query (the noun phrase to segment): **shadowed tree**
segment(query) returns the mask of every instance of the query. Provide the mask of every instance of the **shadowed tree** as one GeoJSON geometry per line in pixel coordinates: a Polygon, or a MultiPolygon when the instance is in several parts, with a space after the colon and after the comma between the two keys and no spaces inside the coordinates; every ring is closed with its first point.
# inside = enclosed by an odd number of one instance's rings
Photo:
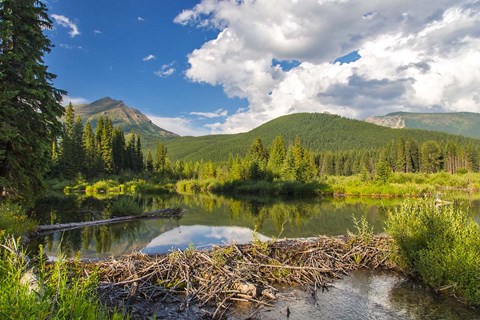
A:
{"type": "Polygon", "coordinates": [[[34,0],[2,0],[0,4],[0,139],[0,196],[6,196],[19,199],[26,199],[39,194],[39,188],[43,186],[43,177],[48,169],[51,157],[50,152],[52,142],[60,132],[61,126],[59,119],[65,110],[60,104],[62,97],[66,92],[53,87],[52,82],[56,76],[48,71],[43,60],[44,54],[50,52],[52,45],[49,39],[43,33],[43,29],[52,29],[52,23],[48,16],[46,7],[42,2],[34,0]]]}

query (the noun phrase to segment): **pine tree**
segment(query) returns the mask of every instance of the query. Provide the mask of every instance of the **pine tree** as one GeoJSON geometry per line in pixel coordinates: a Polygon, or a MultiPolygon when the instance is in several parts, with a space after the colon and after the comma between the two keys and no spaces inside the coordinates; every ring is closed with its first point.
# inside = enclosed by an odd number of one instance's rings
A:
{"type": "Polygon", "coordinates": [[[267,165],[268,170],[269,170],[275,175],[279,175],[281,171],[282,166],[286,156],[286,148],[284,138],[281,136],[277,136],[272,143],[271,149],[270,150],[269,157],[267,165]]]}
{"type": "Polygon", "coordinates": [[[46,6],[38,0],[2,0],[0,4],[0,158],[0,197],[5,196],[25,199],[30,196],[37,195],[50,162],[49,156],[51,143],[60,132],[62,126],[58,120],[65,110],[60,104],[62,95],[66,93],[53,87],[52,81],[56,76],[48,71],[43,61],[44,54],[50,52],[52,45],[49,39],[43,33],[43,29],[52,29],[52,23],[48,16],[46,6]]]}
{"type": "Polygon", "coordinates": [[[157,145],[154,164],[155,168],[155,172],[162,175],[166,174],[169,170],[169,162],[167,153],[167,149],[163,144],[159,142],[157,145]]]}
{"type": "Polygon", "coordinates": [[[421,147],[421,171],[429,173],[433,173],[437,172],[441,170],[442,158],[442,154],[440,146],[436,141],[428,141],[423,143],[421,147]]]}
{"type": "Polygon", "coordinates": [[[84,162],[84,152],[82,140],[83,134],[83,124],[79,116],[78,116],[73,127],[71,140],[73,153],[71,157],[72,162],[71,167],[75,175],[83,170],[84,162]]]}
{"type": "Polygon", "coordinates": [[[136,169],[137,172],[142,172],[144,168],[144,159],[143,155],[142,148],[141,140],[139,136],[137,136],[136,146],[135,153],[137,166],[136,169]]]}
{"type": "Polygon", "coordinates": [[[113,126],[111,120],[107,117],[104,124],[103,129],[101,133],[101,143],[100,147],[101,151],[101,155],[104,165],[104,169],[106,173],[114,173],[113,152],[112,146],[113,130],[113,126]]]}
{"type": "Polygon", "coordinates": [[[112,143],[112,150],[113,162],[114,172],[118,174],[121,170],[125,169],[125,155],[126,151],[125,138],[123,133],[120,128],[115,128],[113,132],[112,143]]]}
{"type": "Polygon", "coordinates": [[[82,139],[85,158],[84,165],[84,169],[87,175],[94,175],[97,173],[95,168],[96,160],[96,156],[95,137],[92,130],[91,123],[87,122],[85,126],[82,139]]]}
{"type": "MultiPolygon", "coordinates": [[[[153,172],[154,170],[154,164],[153,157],[151,151],[148,151],[146,162],[146,170],[149,172],[153,172]]],[[[185,168],[184,166],[184,170],[185,172],[185,168]]]]}

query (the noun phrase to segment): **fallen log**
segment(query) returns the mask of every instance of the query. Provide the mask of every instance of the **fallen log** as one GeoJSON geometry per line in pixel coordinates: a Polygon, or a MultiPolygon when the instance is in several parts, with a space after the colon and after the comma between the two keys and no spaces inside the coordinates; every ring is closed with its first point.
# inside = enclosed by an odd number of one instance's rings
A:
{"type": "Polygon", "coordinates": [[[89,221],[61,224],[45,225],[41,225],[36,228],[35,235],[42,235],[52,233],[58,231],[70,230],[85,227],[119,223],[131,221],[148,219],[155,218],[180,218],[182,215],[182,208],[166,208],[168,209],[163,209],[144,213],[140,215],[136,215],[120,217],[111,218],[111,219],[89,221]]]}

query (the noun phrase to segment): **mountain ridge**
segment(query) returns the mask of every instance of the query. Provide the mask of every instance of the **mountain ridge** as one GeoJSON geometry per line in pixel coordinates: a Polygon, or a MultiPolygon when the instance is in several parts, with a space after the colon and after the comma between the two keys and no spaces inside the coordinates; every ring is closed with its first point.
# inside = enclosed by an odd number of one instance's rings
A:
{"type": "Polygon", "coordinates": [[[150,136],[162,138],[166,138],[179,137],[179,135],[159,127],[153,123],[150,119],[137,109],[128,106],[121,100],[116,100],[107,96],[88,104],[76,105],[73,106],[75,115],[80,117],[84,123],[90,121],[92,128],[96,128],[97,123],[100,116],[106,116],[110,118],[114,126],[120,126],[125,133],[133,131],[137,134],[144,136],[150,136]]]}
{"type": "Polygon", "coordinates": [[[395,112],[384,115],[372,117],[365,119],[366,122],[372,123],[383,126],[393,128],[406,128],[419,129],[444,132],[452,134],[462,135],[468,137],[480,139],[480,114],[472,112],[460,112],[438,113],[423,113],[401,112],[395,112]]]}

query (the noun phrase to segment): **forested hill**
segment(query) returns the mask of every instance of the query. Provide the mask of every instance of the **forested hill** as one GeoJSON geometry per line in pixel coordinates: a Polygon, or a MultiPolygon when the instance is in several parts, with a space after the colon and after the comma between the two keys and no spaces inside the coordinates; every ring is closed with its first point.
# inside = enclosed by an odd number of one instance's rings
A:
{"type": "Polygon", "coordinates": [[[260,137],[265,145],[269,146],[277,135],[283,135],[287,144],[292,144],[296,136],[299,136],[303,145],[316,152],[361,149],[377,149],[398,138],[415,139],[419,144],[429,140],[442,141],[453,140],[463,144],[473,144],[480,147],[480,140],[431,131],[411,129],[393,129],[376,125],[362,121],[344,118],[336,115],[313,113],[300,113],[280,117],[246,133],[227,135],[215,135],[196,137],[182,137],[171,139],[165,142],[168,149],[169,157],[173,160],[212,160],[217,161],[228,160],[229,155],[243,155],[256,137],[260,137]]]}
{"type": "Polygon", "coordinates": [[[105,97],[89,104],[79,105],[74,106],[75,115],[81,117],[83,123],[90,121],[93,129],[95,129],[98,120],[100,116],[107,117],[111,119],[114,126],[122,128],[123,133],[128,133],[133,130],[137,134],[142,136],[165,137],[176,137],[179,135],[163,129],[152,123],[150,119],[143,114],[138,110],[125,105],[124,101],[115,100],[109,97],[105,97]]]}
{"type": "Polygon", "coordinates": [[[419,113],[397,112],[382,116],[372,117],[365,120],[365,121],[379,125],[395,128],[412,128],[444,132],[476,138],[480,138],[480,114],[478,113],[465,112],[451,113],[419,113]]]}

